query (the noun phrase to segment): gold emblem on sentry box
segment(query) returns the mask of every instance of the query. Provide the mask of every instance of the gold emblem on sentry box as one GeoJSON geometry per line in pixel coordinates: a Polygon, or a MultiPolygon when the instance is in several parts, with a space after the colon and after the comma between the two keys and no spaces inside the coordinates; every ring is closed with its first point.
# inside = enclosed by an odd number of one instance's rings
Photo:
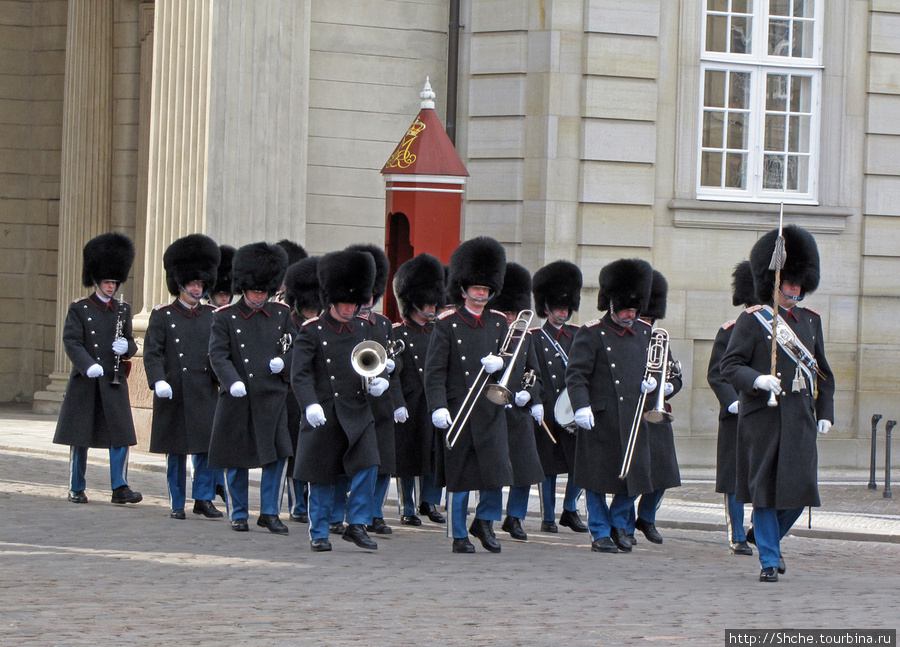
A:
{"type": "Polygon", "coordinates": [[[389,159],[387,166],[389,168],[407,168],[413,164],[417,158],[416,154],[411,153],[409,149],[417,137],[427,126],[416,117],[413,123],[408,130],[403,139],[389,159]]]}

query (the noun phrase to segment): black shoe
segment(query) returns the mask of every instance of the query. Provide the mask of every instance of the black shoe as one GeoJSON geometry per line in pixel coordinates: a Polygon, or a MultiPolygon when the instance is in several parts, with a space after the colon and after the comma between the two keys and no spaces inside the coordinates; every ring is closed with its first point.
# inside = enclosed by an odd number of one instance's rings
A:
{"type": "Polygon", "coordinates": [[[215,487],[215,496],[221,497],[222,502],[227,504],[225,490],[224,486],[221,484],[217,484],[215,487]]]}
{"type": "Polygon", "coordinates": [[[476,553],[475,548],[468,538],[467,536],[463,538],[453,538],[452,553],[476,553]]]}
{"type": "Polygon", "coordinates": [[[782,556],[780,556],[779,559],[779,563],[777,567],[777,570],[779,574],[785,574],[786,572],[786,565],[784,560],[782,556]]]}
{"type": "Polygon", "coordinates": [[[257,523],[258,526],[267,528],[271,533],[282,535],[286,535],[289,533],[289,529],[281,521],[278,515],[260,514],[257,523]]]}
{"type": "Polygon", "coordinates": [[[634,535],[635,534],[627,534],[626,536],[632,546],[637,545],[637,541],[634,535]]]}
{"type": "Polygon", "coordinates": [[[439,512],[434,504],[430,503],[422,503],[419,507],[419,514],[427,516],[431,522],[442,524],[446,523],[446,520],[443,515],[439,512]]]}
{"type": "Polygon", "coordinates": [[[540,529],[542,532],[553,533],[558,533],[558,528],[557,524],[553,521],[542,521],[540,529]]]}
{"type": "Polygon", "coordinates": [[[318,539],[314,539],[310,541],[310,547],[313,552],[327,552],[332,550],[332,545],[328,538],[320,538],[318,539]]]}
{"type": "Polygon", "coordinates": [[[170,518],[174,519],[183,520],[187,518],[185,514],[184,509],[174,509],[170,511],[170,518]]]}
{"type": "Polygon", "coordinates": [[[414,526],[422,526],[422,521],[418,516],[414,515],[403,515],[401,518],[401,525],[414,526]]]}
{"type": "Polygon", "coordinates": [[[383,518],[373,518],[373,523],[365,527],[366,531],[373,532],[379,535],[387,535],[392,534],[392,530],[385,522],[383,518]]]}
{"type": "Polygon", "coordinates": [[[370,538],[366,532],[365,525],[361,524],[349,524],[342,534],[342,538],[347,541],[355,543],[358,547],[371,550],[377,550],[377,543],[370,538]]]}
{"type": "Polygon", "coordinates": [[[747,532],[746,534],[746,538],[747,542],[751,544],[756,545],[754,528],[751,526],[747,532]]]}
{"type": "Polygon", "coordinates": [[[289,520],[293,522],[304,523],[308,523],[308,515],[301,513],[290,513],[289,520]]]}
{"type": "Polygon", "coordinates": [[[593,541],[591,547],[592,552],[613,553],[618,553],[619,549],[610,537],[602,537],[593,541]]]}
{"type": "Polygon", "coordinates": [[[202,515],[208,518],[221,518],[224,516],[222,512],[218,510],[210,500],[195,500],[193,507],[193,513],[202,515]]]}
{"type": "Polygon", "coordinates": [[[568,527],[575,532],[582,533],[588,532],[588,526],[581,520],[577,511],[572,511],[564,510],[560,517],[559,525],[568,527]]]}
{"type": "Polygon", "coordinates": [[[232,530],[240,532],[248,532],[249,530],[248,522],[247,518],[237,518],[231,520],[231,526],[232,530]]]}
{"type": "Polygon", "coordinates": [[[85,494],[84,490],[76,491],[71,490],[68,492],[67,501],[75,503],[88,503],[88,499],[85,494]]]}
{"type": "Polygon", "coordinates": [[[767,567],[761,569],[759,580],[761,582],[778,582],[778,573],[776,567],[767,567]]]}
{"type": "Polygon", "coordinates": [[[345,531],[345,527],[343,522],[334,522],[329,524],[329,533],[332,534],[342,535],[345,531]]]}
{"type": "Polygon", "coordinates": [[[623,552],[632,552],[632,546],[624,529],[611,527],[610,537],[619,550],[623,552]]]}
{"type": "Polygon", "coordinates": [[[650,523],[638,518],[635,523],[635,529],[640,530],[651,543],[658,544],[663,544],[663,539],[653,523],[650,523]]]}
{"type": "Polygon", "coordinates": [[[747,541],[743,541],[741,542],[731,542],[730,547],[732,554],[738,555],[742,555],[753,556],[753,549],[749,546],[747,541]]]}
{"type": "Polygon", "coordinates": [[[519,519],[511,516],[507,516],[504,521],[501,527],[502,530],[509,533],[512,538],[518,540],[523,541],[527,541],[527,535],[524,530],[519,519]]]}
{"type": "Polygon", "coordinates": [[[501,545],[497,540],[492,527],[489,521],[475,518],[470,526],[469,531],[471,534],[480,540],[483,547],[491,553],[501,553],[501,545]]]}
{"type": "Polygon", "coordinates": [[[142,500],[142,496],[140,492],[132,491],[128,485],[124,485],[113,490],[112,495],[111,502],[115,504],[137,503],[142,500]]]}

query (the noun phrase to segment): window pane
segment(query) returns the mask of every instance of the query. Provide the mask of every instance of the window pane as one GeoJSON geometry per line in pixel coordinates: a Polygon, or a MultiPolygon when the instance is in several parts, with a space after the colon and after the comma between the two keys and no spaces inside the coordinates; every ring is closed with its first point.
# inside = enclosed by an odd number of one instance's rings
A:
{"type": "Polygon", "coordinates": [[[701,156],[701,186],[721,188],[722,184],[721,180],[722,176],[721,168],[722,164],[722,153],[703,152],[701,156]]]}
{"type": "Polygon", "coordinates": [[[793,17],[799,17],[812,18],[814,15],[814,0],[794,0],[794,4],[793,17]]]}
{"type": "Polygon", "coordinates": [[[787,89],[788,75],[769,74],[766,78],[766,85],[767,89],[766,100],[766,111],[785,111],[787,107],[787,89]]]}
{"type": "Polygon", "coordinates": [[[715,52],[727,52],[727,16],[721,15],[708,15],[707,20],[706,51],[715,52]]]}
{"type": "Polygon", "coordinates": [[[778,56],[789,56],[791,52],[790,45],[790,20],[769,20],[768,51],[769,55],[778,56]]]}
{"type": "Polygon", "coordinates": [[[750,93],[750,73],[731,72],[730,76],[729,99],[728,104],[729,108],[734,109],[746,110],[749,109],[750,93]]]}
{"type": "Polygon", "coordinates": [[[707,70],[706,74],[704,92],[704,106],[725,108],[725,86],[726,72],[720,71],[707,70]]]}
{"type": "Polygon", "coordinates": [[[725,186],[729,188],[746,189],[746,154],[729,153],[726,157],[726,166],[725,170],[726,174],[725,182],[725,186]]]}
{"type": "Polygon", "coordinates": [[[813,57],[814,25],[813,21],[794,21],[793,33],[792,56],[797,57],[809,58],[813,57]]]}
{"type": "Polygon", "coordinates": [[[748,17],[732,17],[731,38],[731,53],[743,54],[751,52],[751,28],[752,20],[748,17]]]}
{"type": "Polygon", "coordinates": [[[724,113],[720,112],[705,111],[704,114],[704,119],[702,137],[702,146],[705,148],[723,148],[723,117],[724,113]]]}
{"type": "Polygon", "coordinates": [[[791,76],[791,96],[790,111],[797,112],[807,113],[811,112],[811,77],[805,76],[791,76]]]}
{"type": "Polygon", "coordinates": [[[809,158],[806,156],[788,156],[787,179],[787,189],[793,191],[808,192],[808,178],[809,158]]]}
{"type": "Polygon", "coordinates": [[[804,116],[791,116],[789,120],[788,151],[790,152],[809,153],[810,126],[810,117],[804,116]]]}
{"type": "Polygon", "coordinates": [[[732,13],[752,13],[753,10],[752,5],[752,0],[732,0],[732,13]]]}
{"type": "Polygon", "coordinates": [[[727,140],[729,149],[747,150],[747,130],[745,127],[745,113],[729,113],[727,140]]]}
{"type": "Polygon", "coordinates": [[[784,182],[783,178],[784,170],[784,160],[783,156],[766,154],[764,157],[763,180],[763,188],[779,190],[784,188],[784,182]]]}
{"type": "Polygon", "coordinates": [[[790,16],[790,0],[770,0],[769,5],[769,14],[775,16],[790,16]]]}
{"type": "Polygon", "coordinates": [[[712,11],[727,12],[728,8],[728,0],[708,0],[707,5],[707,10],[712,11]]]}
{"type": "Polygon", "coordinates": [[[781,152],[785,150],[785,136],[786,118],[782,115],[775,115],[767,114],[765,118],[765,134],[764,136],[765,142],[764,146],[766,151],[776,151],[781,152]]]}

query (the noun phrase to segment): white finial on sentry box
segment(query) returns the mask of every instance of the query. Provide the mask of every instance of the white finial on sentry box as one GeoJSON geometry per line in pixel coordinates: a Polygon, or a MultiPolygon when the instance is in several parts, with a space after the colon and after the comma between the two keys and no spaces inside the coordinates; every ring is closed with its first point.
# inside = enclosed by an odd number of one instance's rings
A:
{"type": "Polygon", "coordinates": [[[419,95],[422,100],[421,105],[421,109],[435,109],[434,99],[436,96],[431,87],[428,75],[423,91],[419,95]]]}

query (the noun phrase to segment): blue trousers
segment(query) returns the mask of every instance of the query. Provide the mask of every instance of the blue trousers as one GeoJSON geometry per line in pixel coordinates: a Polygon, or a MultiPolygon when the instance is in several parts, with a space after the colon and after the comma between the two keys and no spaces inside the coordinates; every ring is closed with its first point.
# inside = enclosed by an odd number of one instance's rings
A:
{"type": "MultiPolygon", "coordinates": [[[[180,454],[168,454],[166,458],[167,468],[167,484],[171,510],[184,509],[186,500],[187,456],[180,454]]],[[[196,501],[204,500],[211,501],[215,496],[216,470],[211,470],[208,466],[208,453],[192,455],[192,498],[196,501]]]]}
{"type": "MultiPolygon", "coordinates": [[[[552,475],[547,477],[539,485],[541,501],[541,512],[543,521],[555,521],[556,488],[557,480],[557,475],[552,475]]],[[[576,504],[582,490],[574,486],[573,481],[570,477],[567,481],[563,504],[563,511],[576,511],[576,504]]]]}
{"type": "MultiPolygon", "coordinates": [[[[260,514],[278,515],[280,510],[280,503],[282,494],[281,487],[284,481],[284,473],[287,459],[283,458],[263,466],[260,484],[260,514]]],[[[229,520],[249,517],[249,470],[245,468],[228,468],[226,472],[226,483],[229,520]]]]}
{"type": "Polygon", "coordinates": [[[308,485],[306,482],[297,480],[288,475],[286,478],[286,488],[288,496],[289,513],[294,515],[307,514],[308,485]]]}
{"type": "MultiPolygon", "coordinates": [[[[83,491],[86,487],[86,467],[88,448],[72,446],[70,450],[69,473],[69,488],[74,491],[83,491]]],[[[110,473],[110,481],[112,490],[127,484],[128,458],[129,450],[127,446],[109,447],[110,473]]]]}
{"type": "Polygon", "coordinates": [[[617,494],[613,496],[612,502],[609,506],[606,501],[606,494],[589,490],[585,490],[588,518],[588,526],[593,540],[610,536],[611,527],[626,529],[629,517],[629,510],[633,510],[635,498],[622,494],[617,494]]]}
{"type": "Polygon", "coordinates": [[[725,494],[726,521],[727,529],[729,533],[730,540],[735,543],[746,541],[746,535],[744,527],[744,504],[735,502],[735,493],[725,494]]]}
{"type": "Polygon", "coordinates": [[[443,489],[436,486],[434,480],[434,474],[420,477],[397,477],[399,515],[411,516],[416,514],[417,502],[440,505],[443,489]]]}
{"type": "Polygon", "coordinates": [[[804,508],[782,509],[753,507],[753,525],[756,543],[758,548],[760,564],[762,568],[777,567],[781,556],[780,549],[780,541],[789,531],[802,512],[804,508]]]}
{"type": "Polygon", "coordinates": [[[525,518],[527,514],[527,509],[530,492],[530,486],[521,486],[517,487],[510,487],[508,495],[506,512],[507,516],[514,517],[521,520],[525,518]]]}
{"type": "Polygon", "coordinates": [[[192,498],[196,501],[212,501],[215,497],[215,489],[216,483],[220,482],[223,477],[223,470],[219,469],[211,469],[208,465],[208,453],[200,453],[192,455],[192,463],[193,467],[192,480],[192,498]]]}
{"type": "MultiPolygon", "coordinates": [[[[468,537],[467,517],[468,509],[469,491],[464,492],[448,492],[448,513],[450,517],[448,525],[448,534],[453,538],[463,538],[468,537]]],[[[502,514],[502,487],[488,490],[480,490],[479,495],[479,500],[476,507],[475,518],[483,520],[500,521],[502,514]]]]}
{"type": "Polygon", "coordinates": [[[390,475],[385,474],[383,475],[377,475],[374,485],[372,503],[372,518],[384,518],[383,506],[391,479],[390,475]]]}
{"type": "Polygon", "coordinates": [[[662,489],[640,495],[637,507],[637,515],[635,516],[634,505],[630,510],[628,523],[625,529],[628,534],[634,534],[636,517],[648,523],[655,524],[656,513],[666,491],[662,489]]]}
{"type": "MultiPolygon", "coordinates": [[[[343,479],[349,486],[349,497],[343,496],[342,500],[346,501],[346,514],[348,523],[368,525],[372,522],[371,512],[372,506],[371,500],[374,490],[378,467],[373,466],[356,474],[350,479],[343,479]]],[[[328,538],[329,526],[334,518],[334,513],[332,509],[334,505],[336,484],[325,484],[309,483],[309,499],[308,506],[310,539],[328,538]]]]}
{"type": "MultiPolygon", "coordinates": [[[[350,488],[350,479],[345,476],[340,476],[333,486],[332,493],[333,502],[330,511],[330,523],[343,523],[346,517],[347,499],[350,488]]],[[[373,485],[373,494],[374,492],[374,483],[373,485]]]]}

